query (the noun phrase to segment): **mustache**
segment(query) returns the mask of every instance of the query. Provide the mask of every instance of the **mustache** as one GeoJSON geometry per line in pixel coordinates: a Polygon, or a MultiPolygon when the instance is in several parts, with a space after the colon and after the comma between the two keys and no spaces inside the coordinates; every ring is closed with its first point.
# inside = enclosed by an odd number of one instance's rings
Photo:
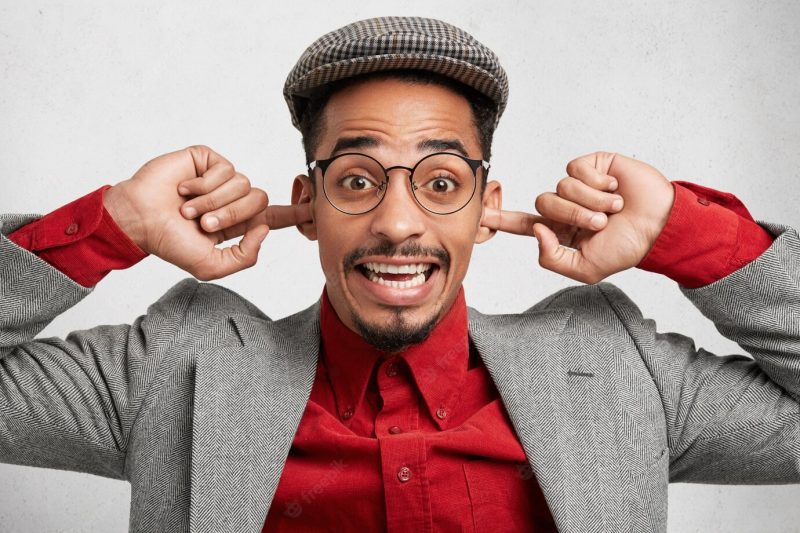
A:
{"type": "Polygon", "coordinates": [[[398,246],[387,241],[375,246],[358,248],[349,253],[344,259],[343,264],[344,273],[348,273],[355,267],[355,263],[362,258],[371,255],[383,255],[389,257],[399,256],[416,257],[434,257],[438,259],[443,269],[449,269],[450,263],[450,255],[445,249],[436,247],[423,246],[416,242],[412,242],[398,246]]]}

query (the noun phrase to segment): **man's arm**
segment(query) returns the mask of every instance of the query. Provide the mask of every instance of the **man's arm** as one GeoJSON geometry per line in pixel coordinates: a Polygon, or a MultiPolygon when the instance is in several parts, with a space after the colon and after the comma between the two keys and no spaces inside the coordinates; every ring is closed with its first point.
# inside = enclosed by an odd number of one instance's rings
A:
{"type": "MultiPolygon", "coordinates": [[[[544,193],[536,199],[541,216],[501,211],[489,212],[483,223],[496,229],[538,237],[541,266],[575,279],[592,283],[633,266],[665,275],[679,283],[681,291],[715,324],[718,330],[753,356],[754,360],[742,355],[719,357],[696,347],[692,339],[676,333],[659,333],[652,320],[644,319],[636,305],[611,283],[596,285],[622,324],[606,334],[615,354],[637,349],[658,389],[665,414],[672,480],[720,483],[800,483],[800,263],[800,243],[796,230],[779,224],[756,223],[736,196],[685,182],[669,182],[652,166],[615,154],[600,152],[571,161],[566,170],[571,174],[560,182],[557,193],[544,193]],[[615,196],[611,190],[623,197],[625,205],[613,207],[615,196]],[[598,224],[592,219],[599,212],[602,216],[598,224]]],[[[547,300],[580,309],[585,307],[585,295],[571,303],[569,288],[547,300]]]]}
{"type": "Polygon", "coordinates": [[[177,332],[194,294],[185,284],[179,284],[152,306],[131,325],[100,326],[89,330],[72,332],[65,338],[33,338],[54,318],[90,294],[91,289],[81,286],[41,259],[7,239],[5,232],[26,221],[28,217],[2,216],[0,220],[0,292],[2,299],[0,318],[0,462],[80,471],[122,479],[126,447],[130,426],[148,381],[160,363],[165,351],[156,349],[153,341],[177,332]]]}
{"type": "MultiPolygon", "coordinates": [[[[59,210],[46,217],[8,215],[0,217],[0,442],[0,461],[83,471],[113,477],[121,477],[129,431],[149,383],[166,353],[187,334],[183,329],[198,285],[189,281],[177,285],[130,325],[104,326],[70,333],[66,338],[34,338],[51,320],[92,292],[38,255],[58,248],[57,259],[69,258],[67,265],[81,264],[81,253],[92,248],[50,230],[59,223],[59,210]],[[16,243],[7,238],[13,231],[16,243]]],[[[204,147],[195,147],[154,159],[111,195],[118,203],[105,204],[123,230],[138,247],[205,277],[218,277],[253,264],[265,232],[264,206],[267,195],[241,186],[241,177],[226,161],[204,147]],[[216,232],[207,232],[194,220],[211,212],[220,220],[216,232]],[[214,245],[236,235],[246,234],[240,245],[222,250],[214,245]],[[224,187],[239,175],[237,192],[224,187]],[[179,191],[179,185],[191,188],[188,201],[179,191]],[[195,207],[198,212],[189,217],[185,207],[195,207]],[[220,189],[228,200],[219,202],[220,189]]],[[[107,215],[101,204],[92,219],[107,215]]],[[[197,316],[187,322],[200,325],[205,317],[197,316]]]]}
{"type": "Polygon", "coordinates": [[[635,304],[613,285],[602,283],[600,288],[630,336],[652,376],[664,406],[670,455],[670,481],[677,482],[740,484],[800,483],[800,241],[796,230],[785,226],[761,222],[777,238],[771,246],[755,260],[725,277],[710,284],[696,288],[680,287],[681,292],[713,323],[721,334],[739,344],[753,359],[740,355],[717,356],[695,345],[692,339],[676,333],[659,333],[653,320],[643,318],[635,304]]]}

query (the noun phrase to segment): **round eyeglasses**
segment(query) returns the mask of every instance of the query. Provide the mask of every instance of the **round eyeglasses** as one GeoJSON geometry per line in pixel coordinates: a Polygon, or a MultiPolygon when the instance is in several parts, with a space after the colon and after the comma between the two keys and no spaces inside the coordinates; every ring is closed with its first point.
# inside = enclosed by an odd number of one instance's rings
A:
{"type": "Polygon", "coordinates": [[[490,167],[489,163],[483,160],[470,159],[454,153],[440,152],[425,156],[412,168],[401,166],[385,167],[375,159],[365,154],[357,153],[344,153],[329,159],[308,162],[309,177],[317,167],[321,170],[324,194],[331,205],[339,211],[353,215],[363,214],[376,208],[385,196],[389,178],[389,171],[397,169],[407,170],[413,196],[420,206],[430,212],[443,215],[454,213],[466,206],[472,198],[476,189],[479,168],[484,168],[484,179],[490,167]]]}

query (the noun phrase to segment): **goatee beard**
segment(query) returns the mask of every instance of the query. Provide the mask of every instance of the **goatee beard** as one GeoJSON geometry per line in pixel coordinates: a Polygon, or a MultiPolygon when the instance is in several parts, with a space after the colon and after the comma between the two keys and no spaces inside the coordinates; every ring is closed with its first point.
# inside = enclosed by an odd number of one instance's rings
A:
{"type": "MultiPolygon", "coordinates": [[[[388,353],[396,353],[414,344],[420,343],[426,339],[440,318],[441,311],[420,324],[409,324],[405,315],[406,307],[385,307],[393,311],[394,315],[389,324],[380,326],[367,323],[356,312],[351,311],[352,322],[364,340],[379,350],[388,353]]],[[[343,270],[346,275],[353,271],[358,260],[369,255],[416,257],[432,256],[438,259],[441,272],[448,272],[450,265],[450,255],[445,249],[437,247],[423,247],[416,240],[400,246],[384,241],[373,247],[364,247],[352,251],[343,259],[343,270]]]]}
{"type": "Polygon", "coordinates": [[[363,339],[380,351],[387,353],[397,353],[412,345],[424,341],[429,335],[437,323],[440,316],[435,315],[419,325],[412,325],[407,322],[404,314],[405,308],[395,308],[393,319],[389,325],[381,326],[366,323],[361,317],[354,313],[351,315],[354,325],[363,339]]]}

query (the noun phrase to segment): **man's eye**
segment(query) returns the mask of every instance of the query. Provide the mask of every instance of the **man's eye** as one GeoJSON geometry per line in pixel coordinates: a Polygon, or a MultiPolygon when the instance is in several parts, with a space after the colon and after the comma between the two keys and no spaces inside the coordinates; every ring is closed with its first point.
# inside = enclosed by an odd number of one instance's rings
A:
{"type": "Polygon", "coordinates": [[[438,193],[447,193],[452,192],[458,187],[458,183],[451,178],[442,176],[431,179],[424,186],[433,192],[438,193]]]}
{"type": "Polygon", "coordinates": [[[363,176],[355,175],[351,175],[343,178],[339,181],[340,185],[345,188],[351,190],[366,190],[376,187],[375,183],[363,176]]]}

